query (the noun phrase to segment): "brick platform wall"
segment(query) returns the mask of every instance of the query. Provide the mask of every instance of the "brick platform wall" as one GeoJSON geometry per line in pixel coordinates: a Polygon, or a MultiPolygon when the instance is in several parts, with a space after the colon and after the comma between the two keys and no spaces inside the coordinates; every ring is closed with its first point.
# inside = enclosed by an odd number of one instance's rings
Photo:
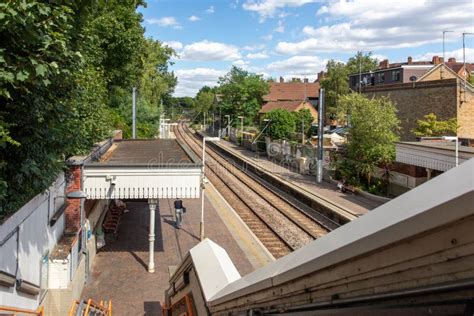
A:
{"type": "Polygon", "coordinates": [[[457,119],[459,127],[458,132],[459,138],[471,139],[471,143],[474,143],[474,89],[470,89],[468,88],[464,97],[464,86],[461,82],[458,87],[458,91],[460,102],[457,119]]]}
{"type": "MultiPolygon", "coordinates": [[[[65,233],[77,233],[80,228],[80,199],[67,199],[68,203],[66,210],[65,209],[66,222],[65,233]]],[[[81,166],[70,166],[70,167],[67,173],[67,179],[66,194],[75,191],[81,190],[81,166]]]]}
{"type": "MultiPolygon", "coordinates": [[[[429,113],[433,113],[440,119],[444,120],[456,117],[456,109],[458,101],[458,85],[456,79],[448,79],[446,80],[440,80],[416,83],[396,84],[379,87],[368,87],[364,89],[363,93],[370,97],[376,97],[387,96],[394,102],[398,112],[398,116],[401,121],[401,126],[400,135],[402,141],[412,141],[417,140],[411,130],[417,126],[416,121],[429,113]]],[[[466,125],[474,125],[474,120],[468,124],[467,120],[462,119],[459,123],[464,124],[463,128],[466,129],[466,125]]]]}

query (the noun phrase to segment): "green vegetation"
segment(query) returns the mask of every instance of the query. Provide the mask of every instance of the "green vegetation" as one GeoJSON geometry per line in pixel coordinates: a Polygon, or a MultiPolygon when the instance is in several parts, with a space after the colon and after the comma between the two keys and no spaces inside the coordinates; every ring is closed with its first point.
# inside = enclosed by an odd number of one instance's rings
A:
{"type": "Polygon", "coordinates": [[[311,130],[311,126],[313,119],[309,110],[307,109],[303,109],[296,112],[290,112],[285,109],[275,109],[265,114],[263,118],[271,120],[271,123],[265,133],[266,135],[275,140],[290,140],[295,139],[296,133],[301,133],[302,127],[302,121],[304,121],[304,132],[306,136],[310,136],[311,130]]]}
{"type": "Polygon", "coordinates": [[[455,136],[457,132],[458,127],[456,118],[452,118],[448,120],[438,120],[436,115],[433,113],[424,116],[424,120],[417,120],[417,124],[418,126],[414,129],[412,131],[416,136],[423,137],[450,136],[455,136]]]}
{"type": "Polygon", "coordinates": [[[350,74],[359,72],[359,67],[363,73],[377,68],[377,60],[372,57],[372,53],[363,54],[362,52],[358,52],[355,56],[350,58],[347,63],[336,61],[332,59],[328,61],[326,68],[327,75],[321,82],[321,87],[325,89],[325,100],[328,113],[333,113],[337,107],[338,97],[342,95],[346,95],[350,93],[348,81],[348,75],[350,74]]]}
{"type": "Polygon", "coordinates": [[[63,162],[68,156],[87,153],[93,143],[106,137],[114,129],[122,129],[126,137],[131,134],[131,91],[133,86],[138,87],[137,115],[138,119],[138,135],[142,137],[153,137],[157,131],[155,123],[159,113],[159,104],[161,97],[169,96],[176,84],[176,78],[168,70],[169,59],[175,53],[172,49],[162,46],[160,42],[144,38],[144,29],[140,24],[142,17],[135,9],[144,2],[111,0],[105,1],[47,2],[33,1],[11,1],[0,3],[0,35],[2,42],[0,53],[0,101],[2,105],[0,112],[0,204],[0,214],[14,212],[27,200],[47,188],[63,167],[63,162]]]}
{"type": "Polygon", "coordinates": [[[399,139],[397,135],[400,123],[396,113],[396,108],[387,98],[369,99],[357,93],[353,93],[339,98],[338,108],[339,118],[343,119],[349,112],[351,125],[350,124],[347,146],[343,155],[338,156],[335,164],[337,175],[341,178],[345,178],[350,184],[360,186],[366,186],[370,189],[373,184],[372,179],[375,173],[376,167],[383,168],[387,168],[393,161],[395,157],[395,142],[399,139]]]}
{"type": "MultiPolygon", "coordinates": [[[[244,116],[244,124],[247,126],[256,123],[257,118],[257,114],[260,109],[263,102],[262,98],[269,90],[269,83],[263,79],[261,75],[254,74],[237,67],[233,66],[231,70],[223,77],[219,79],[216,92],[222,95],[222,100],[220,104],[222,108],[222,115],[231,115],[232,119],[238,116],[244,116]]],[[[235,120],[234,124],[237,124],[237,120],[235,120]]]]}

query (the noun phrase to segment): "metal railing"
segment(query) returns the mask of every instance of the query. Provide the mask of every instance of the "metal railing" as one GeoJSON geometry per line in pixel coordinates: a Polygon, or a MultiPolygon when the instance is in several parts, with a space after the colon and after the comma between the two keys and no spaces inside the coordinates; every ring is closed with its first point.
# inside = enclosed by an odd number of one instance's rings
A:
{"type": "Polygon", "coordinates": [[[19,308],[4,306],[0,306],[0,314],[7,313],[11,313],[11,315],[31,315],[44,316],[44,307],[42,306],[38,307],[36,310],[32,310],[19,308]]]}
{"type": "Polygon", "coordinates": [[[97,303],[90,299],[86,301],[74,301],[72,305],[68,315],[71,316],[82,315],[80,316],[97,315],[112,316],[112,301],[107,302],[101,301],[97,303]]]}

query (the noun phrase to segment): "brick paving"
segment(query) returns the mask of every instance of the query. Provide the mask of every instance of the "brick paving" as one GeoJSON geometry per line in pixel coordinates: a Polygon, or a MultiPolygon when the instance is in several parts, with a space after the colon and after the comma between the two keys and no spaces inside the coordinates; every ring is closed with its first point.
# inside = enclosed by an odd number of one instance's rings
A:
{"type": "MultiPolygon", "coordinates": [[[[112,300],[114,315],[161,315],[161,304],[164,300],[164,291],[168,288],[169,272],[169,267],[178,265],[189,249],[199,242],[200,199],[182,200],[187,209],[182,228],[178,230],[174,228],[174,221],[173,200],[160,200],[159,209],[156,213],[155,268],[155,273],[151,274],[147,272],[149,210],[146,202],[127,202],[127,208],[131,211],[124,214],[116,240],[108,243],[95,257],[91,274],[82,294],[83,299],[91,298],[95,300],[112,300]]],[[[225,248],[241,275],[245,275],[254,269],[244,253],[233,238],[214,208],[206,199],[205,212],[206,236],[221,246],[225,248]]]]}
{"type": "Polygon", "coordinates": [[[309,192],[327,199],[356,215],[362,215],[371,210],[379,206],[384,203],[374,201],[356,194],[339,192],[336,185],[328,182],[324,182],[321,184],[317,184],[315,176],[303,175],[292,171],[282,164],[268,160],[265,156],[258,156],[256,153],[230,142],[222,140],[218,144],[224,146],[237,154],[249,160],[253,163],[258,165],[274,175],[276,175],[293,184],[299,186],[309,192]]]}

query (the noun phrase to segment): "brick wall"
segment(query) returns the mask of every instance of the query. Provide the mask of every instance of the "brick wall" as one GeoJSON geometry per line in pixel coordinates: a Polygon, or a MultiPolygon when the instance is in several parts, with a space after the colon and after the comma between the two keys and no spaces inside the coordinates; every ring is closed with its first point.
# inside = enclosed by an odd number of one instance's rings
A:
{"type": "MultiPolygon", "coordinates": [[[[65,232],[69,234],[77,233],[80,228],[80,199],[68,199],[68,204],[66,210],[65,209],[66,223],[65,232]]],[[[67,178],[66,194],[75,191],[81,190],[81,166],[75,165],[69,167],[69,169],[67,172],[67,178]]]]}
{"type": "MultiPolygon", "coordinates": [[[[429,113],[434,113],[440,119],[445,120],[451,118],[456,117],[456,110],[458,99],[458,85],[456,79],[448,79],[446,80],[441,80],[413,83],[396,84],[377,87],[378,86],[368,87],[364,88],[363,93],[370,97],[375,97],[388,96],[395,105],[398,111],[398,116],[401,122],[400,136],[402,141],[412,141],[417,140],[411,130],[417,126],[416,121],[429,113]]],[[[468,123],[467,120],[462,120],[462,124],[474,125],[474,121],[468,123]]]]}
{"type": "Polygon", "coordinates": [[[457,118],[459,127],[458,132],[458,137],[460,138],[471,139],[470,143],[473,144],[474,142],[474,89],[468,87],[464,95],[464,83],[460,82],[457,90],[459,97],[460,103],[458,109],[458,114],[457,118]]]}

